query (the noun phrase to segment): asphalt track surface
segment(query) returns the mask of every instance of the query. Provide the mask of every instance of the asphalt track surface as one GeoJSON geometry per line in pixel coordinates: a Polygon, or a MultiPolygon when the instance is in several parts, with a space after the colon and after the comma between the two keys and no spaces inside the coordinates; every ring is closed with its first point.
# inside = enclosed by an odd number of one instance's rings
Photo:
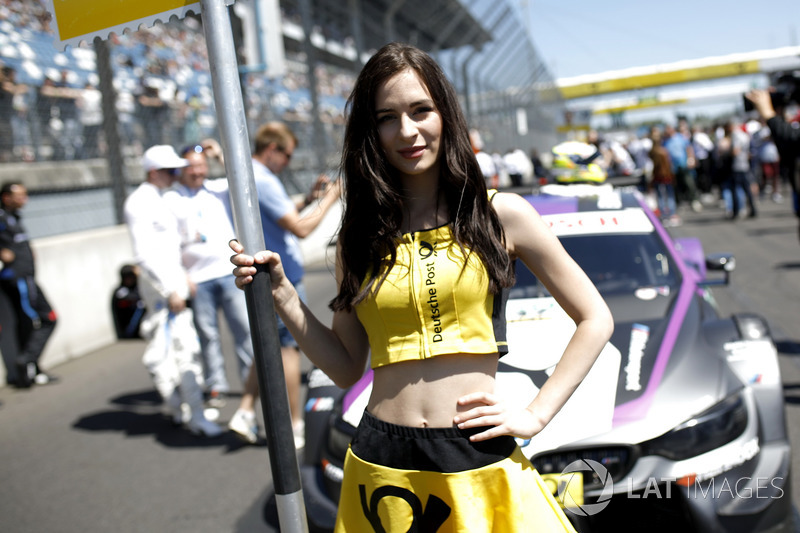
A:
{"type": "MultiPolygon", "coordinates": [[[[272,500],[272,485],[268,452],[265,445],[248,446],[229,434],[213,439],[201,439],[170,425],[141,361],[143,341],[121,342],[50,369],[62,379],[56,384],[21,391],[10,387],[0,389],[0,532],[118,533],[153,532],[185,533],[264,532],[279,531],[272,500]]],[[[759,218],[727,221],[718,205],[709,205],[700,213],[682,212],[684,224],[670,230],[676,236],[699,236],[707,252],[732,252],[738,262],[729,287],[714,289],[715,296],[725,314],[740,311],[758,312],[766,317],[779,348],[791,438],[795,446],[792,483],[794,503],[800,502],[800,485],[798,481],[800,447],[800,245],[797,222],[788,203],[778,204],[762,199],[759,218]]],[[[324,316],[333,290],[330,266],[321,264],[309,266],[306,282],[311,307],[324,316]]],[[[238,401],[234,396],[222,410],[220,420],[227,423],[238,401]]],[[[233,356],[229,355],[229,375],[237,387],[233,356]]]]}

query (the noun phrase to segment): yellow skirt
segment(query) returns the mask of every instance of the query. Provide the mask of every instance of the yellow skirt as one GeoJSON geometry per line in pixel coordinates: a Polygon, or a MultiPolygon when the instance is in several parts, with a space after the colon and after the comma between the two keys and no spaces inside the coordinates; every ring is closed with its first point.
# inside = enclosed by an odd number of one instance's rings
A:
{"type": "Polygon", "coordinates": [[[516,532],[533,533],[576,532],[538,473],[510,436],[472,444],[468,439],[470,432],[452,428],[413,428],[388,424],[365,412],[346,457],[335,531],[356,533],[371,532],[516,532]]]}

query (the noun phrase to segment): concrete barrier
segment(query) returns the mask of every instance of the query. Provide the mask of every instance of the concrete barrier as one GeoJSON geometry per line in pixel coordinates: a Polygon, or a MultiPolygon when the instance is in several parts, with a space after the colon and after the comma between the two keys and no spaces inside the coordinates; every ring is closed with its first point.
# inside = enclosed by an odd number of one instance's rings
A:
{"type": "MultiPolygon", "coordinates": [[[[37,281],[58,314],[58,324],[40,360],[42,368],[47,369],[116,342],[111,310],[111,300],[114,288],[119,284],[119,267],[134,260],[130,238],[126,226],[121,225],[101,229],[79,232],[33,240],[32,245],[37,261],[37,281]]],[[[342,207],[338,203],[329,212],[320,226],[305,239],[300,242],[306,263],[310,264],[325,260],[329,245],[338,226],[342,207]]],[[[5,384],[5,367],[0,364],[0,387],[5,384]]],[[[307,209],[315,209],[314,204],[307,209]]]]}
{"type": "MultiPolygon", "coordinates": [[[[13,180],[21,181],[29,191],[45,191],[72,190],[84,188],[103,187],[109,186],[111,182],[108,165],[106,159],[92,159],[73,161],[50,161],[31,163],[5,163],[0,166],[0,183],[13,180]]],[[[138,158],[129,158],[125,165],[128,179],[128,183],[135,184],[140,182],[145,176],[138,158]]]]}
{"type": "MultiPolygon", "coordinates": [[[[38,239],[31,242],[37,263],[36,279],[58,315],[57,326],[40,359],[41,366],[46,369],[110,344],[116,341],[110,306],[112,293],[119,281],[119,269],[123,264],[131,262],[133,257],[129,236],[125,225],[38,239]]],[[[5,384],[5,366],[0,371],[0,383],[5,384]]]]}

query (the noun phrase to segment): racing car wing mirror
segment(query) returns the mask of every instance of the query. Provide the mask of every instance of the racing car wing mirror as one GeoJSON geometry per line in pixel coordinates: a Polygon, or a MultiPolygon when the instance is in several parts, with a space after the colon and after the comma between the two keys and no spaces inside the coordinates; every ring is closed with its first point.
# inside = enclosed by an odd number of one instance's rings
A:
{"type": "Polygon", "coordinates": [[[696,271],[700,280],[706,279],[707,273],[706,260],[700,239],[695,237],[685,237],[674,240],[675,247],[685,264],[696,271]]]}
{"type": "Polygon", "coordinates": [[[721,271],[725,274],[723,279],[705,279],[699,282],[699,285],[709,286],[712,285],[728,285],[730,280],[730,273],[734,270],[736,265],[734,256],[732,254],[724,253],[706,255],[705,263],[707,271],[721,271]]]}

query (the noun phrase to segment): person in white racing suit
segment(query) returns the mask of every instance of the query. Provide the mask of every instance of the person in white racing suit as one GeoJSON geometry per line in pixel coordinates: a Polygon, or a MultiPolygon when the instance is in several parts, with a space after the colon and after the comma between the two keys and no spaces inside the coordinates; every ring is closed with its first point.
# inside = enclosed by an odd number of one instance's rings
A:
{"type": "Polygon", "coordinates": [[[193,322],[192,310],[187,304],[190,297],[188,279],[181,265],[180,250],[180,237],[175,219],[163,200],[162,194],[177,178],[176,170],[186,166],[186,160],[179,157],[171,146],[157,144],[144,152],[142,165],[147,174],[144,182],[125,200],[124,213],[140,272],[139,289],[147,309],[140,331],[147,342],[142,362],[148,370],[159,393],[165,401],[176,424],[184,424],[193,433],[200,436],[215,437],[224,431],[205,416],[201,384],[202,380],[199,340],[193,322]]]}

